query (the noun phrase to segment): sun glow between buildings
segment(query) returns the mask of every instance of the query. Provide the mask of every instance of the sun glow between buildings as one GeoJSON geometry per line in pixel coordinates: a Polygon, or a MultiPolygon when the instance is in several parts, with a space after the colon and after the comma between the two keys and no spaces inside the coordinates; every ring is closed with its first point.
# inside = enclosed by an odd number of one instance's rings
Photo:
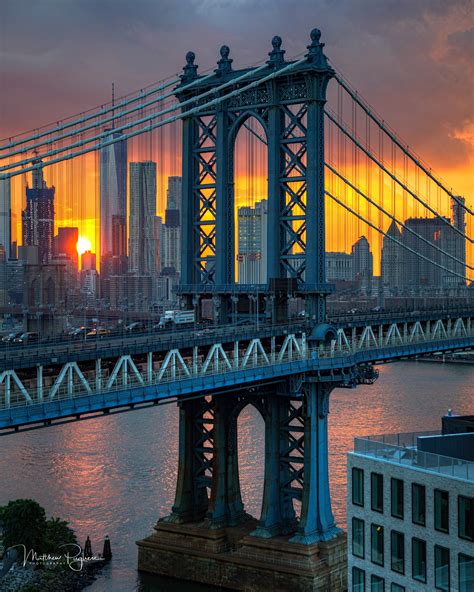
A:
{"type": "Polygon", "coordinates": [[[91,243],[88,238],[80,236],[79,238],[76,246],[79,257],[84,253],[91,250],[91,243]]]}

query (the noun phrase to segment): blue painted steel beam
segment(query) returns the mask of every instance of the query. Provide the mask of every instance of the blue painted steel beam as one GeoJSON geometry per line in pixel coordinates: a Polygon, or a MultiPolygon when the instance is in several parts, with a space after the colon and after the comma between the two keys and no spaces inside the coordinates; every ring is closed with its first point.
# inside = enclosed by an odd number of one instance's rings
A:
{"type": "Polygon", "coordinates": [[[198,393],[204,395],[222,391],[240,384],[259,383],[302,373],[318,373],[333,370],[339,376],[340,371],[351,369],[360,364],[385,362],[437,352],[444,352],[474,348],[474,337],[465,337],[457,339],[412,344],[408,346],[391,346],[373,350],[366,350],[350,355],[331,358],[309,359],[229,372],[222,374],[198,377],[155,385],[49,401],[40,404],[26,405],[0,410],[0,430],[25,425],[88,413],[148,402],[192,395],[198,393]]]}

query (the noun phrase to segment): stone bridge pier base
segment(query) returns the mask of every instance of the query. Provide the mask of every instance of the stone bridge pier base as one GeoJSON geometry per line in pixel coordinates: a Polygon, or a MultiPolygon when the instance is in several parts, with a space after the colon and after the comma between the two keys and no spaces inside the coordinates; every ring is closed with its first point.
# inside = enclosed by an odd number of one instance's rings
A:
{"type": "Polygon", "coordinates": [[[244,394],[222,393],[204,399],[181,402],[180,406],[179,465],[175,502],[170,515],[159,520],[152,535],[138,542],[138,569],[150,573],[237,590],[257,592],[341,592],[347,589],[346,537],[336,526],[331,508],[328,474],[328,449],[327,426],[330,392],[335,386],[302,374],[270,387],[253,388],[244,394]],[[248,403],[257,408],[265,422],[265,479],[261,514],[259,519],[249,516],[244,510],[240,492],[237,447],[237,421],[239,413],[248,403]]]}

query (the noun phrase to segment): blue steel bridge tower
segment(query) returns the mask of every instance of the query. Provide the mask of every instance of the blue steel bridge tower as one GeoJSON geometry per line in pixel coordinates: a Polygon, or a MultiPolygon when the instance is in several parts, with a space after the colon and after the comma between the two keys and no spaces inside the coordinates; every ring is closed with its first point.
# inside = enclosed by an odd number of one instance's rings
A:
{"type": "MultiPolygon", "coordinates": [[[[194,53],[188,52],[181,84],[175,92],[188,116],[183,119],[182,190],[182,265],[179,292],[183,307],[201,312],[203,301],[212,300],[217,325],[231,324],[240,309],[248,310],[250,299],[257,299],[275,325],[288,321],[287,308],[289,295],[304,298],[308,325],[308,341],[323,341],[334,335],[326,320],[326,296],[330,291],[325,274],[324,113],[327,85],[335,73],[324,56],[319,29],[313,29],[305,57],[297,62],[286,62],[281,37],[273,37],[270,55],[264,67],[233,70],[229,47],[223,45],[214,75],[199,76],[194,53]],[[254,116],[264,129],[268,148],[268,211],[267,286],[235,284],[235,249],[234,158],[236,137],[240,128],[254,116]],[[196,103],[188,100],[212,90],[201,102],[214,102],[200,111],[192,110],[196,103]],[[245,83],[231,83],[246,73],[245,83]],[[240,88],[228,98],[223,96],[240,88]]],[[[218,389],[212,396],[179,402],[179,466],[175,501],[170,514],[158,522],[155,535],[139,543],[139,569],[228,587],[233,567],[222,568],[222,558],[235,547],[233,531],[246,534],[243,547],[251,547],[264,565],[271,545],[277,545],[281,564],[298,553],[316,590],[343,590],[345,540],[333,517],[328,480],[328,438],[327,425],[330,391],[347,379],[337,369],[323,377],[309,373],[290,375],[276,382],[255,381],[249,388],[218,389]],[[251,521],[241,500],[237,451],[237,418],[247,404],[254,405],[265,421],[265,479],[261,516],[251,521]],[[209,572],[200,564],[202,552],[208,553],[206,566],[216,559],[220,568],[209,572]],[[195,558],[186,563],[184,556],[194,544],[195,558]],[[186,553],[171,552],[185,544],[186,553]]],[[[241,560],[235,589],[245,589],[243,581],[254,582],[255,590],[268,589],[269,584],[264,572],[253,571],[241,560]]],[[[292,590],[304,590],[298,585],[290,567],[285,576],[292,590]]]]}

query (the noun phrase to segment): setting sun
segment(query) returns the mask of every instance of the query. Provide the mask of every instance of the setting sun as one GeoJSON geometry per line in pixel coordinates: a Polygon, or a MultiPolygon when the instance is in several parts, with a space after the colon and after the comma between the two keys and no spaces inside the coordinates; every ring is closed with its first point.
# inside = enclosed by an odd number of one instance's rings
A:
{"type": "Polygon", "coordinates": [[[91,251],[91,244],[89,240],[85,237],[79,237],[78,241],[76,246],[79,257],[80,256],[87,251],[91,251]]]}

